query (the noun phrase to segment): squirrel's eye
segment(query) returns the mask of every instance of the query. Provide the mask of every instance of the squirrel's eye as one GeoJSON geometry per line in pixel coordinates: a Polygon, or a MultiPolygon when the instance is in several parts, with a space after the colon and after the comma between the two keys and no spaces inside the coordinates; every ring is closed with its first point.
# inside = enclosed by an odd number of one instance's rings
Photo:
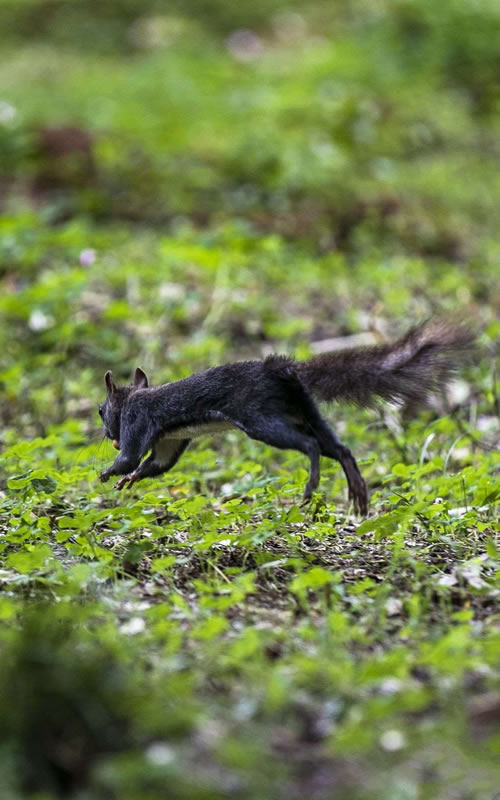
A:
{"type": "Polygon", "coordinates": [[[100,405],[98,411],[100,416],[102,417],[103,415],[103,405],[100,405]]]}

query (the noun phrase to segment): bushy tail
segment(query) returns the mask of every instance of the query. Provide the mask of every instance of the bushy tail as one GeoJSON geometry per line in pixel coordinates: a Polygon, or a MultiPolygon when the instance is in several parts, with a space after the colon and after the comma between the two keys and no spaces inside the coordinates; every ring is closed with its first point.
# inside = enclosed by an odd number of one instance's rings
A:
{"type": "Polygon", "coordinates": [[[342,400],[364,406],[372,406],[376,398],[393,401],[421,402],[444,383],[460,365],[466,352],[473,346],[474,336],[466,326],[442,321],[430,321],[412,329],[394,343],[327,353],[297,363],[298,376],[315,397],[325,401],[342,400]]]}

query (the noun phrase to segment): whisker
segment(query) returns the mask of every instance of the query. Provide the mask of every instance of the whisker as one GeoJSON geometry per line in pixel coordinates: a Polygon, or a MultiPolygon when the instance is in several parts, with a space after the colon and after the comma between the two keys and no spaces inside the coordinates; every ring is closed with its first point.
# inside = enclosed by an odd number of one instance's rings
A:
{"type": "MultiPolygon", "coordinates": [[[[111,445],[111,443],[107,437],[103,435],[98,445],[97,450],[94,457],[92,462],[92,466],[96,468],[97,471],[100,471],[101,469],[109,459],[104,458],[102,449],[105,444],[111,445]]],[[[111,452],[110,454],[111,460],[115,457],[111,452]]]]}
{"type": "Polygon", "coordinates": [[[97,428],[87,433],[89,443],[78,448],[69,463],[70,468],[81,466],[85,461],[95,470],[99,472],[104,465],[107,459],[102,446],[109,441],[103,433],[102,428],[97,428]]]}

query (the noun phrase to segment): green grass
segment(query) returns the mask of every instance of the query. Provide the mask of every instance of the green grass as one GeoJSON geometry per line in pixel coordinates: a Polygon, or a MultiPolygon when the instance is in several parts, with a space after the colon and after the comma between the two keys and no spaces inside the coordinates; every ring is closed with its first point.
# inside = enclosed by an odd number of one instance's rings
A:
{"type": "Polygon", "coordinates": [[[296,16],[275,16],[277,6],[214,4],[209,14],[201,1],[168,8],[148,0],[140,18],[126,0],[103,4],[26,0],[0,9],[5,31],[0,68],[0,137],[2,208],[0,223],[0,408],[2,456],[0,494],[0,795],[7,800],[110,800],[216,800],[232,797],[248,800],[492,800],[498,787],[499,630],[498,397],[495,349],[499,333],[498,169],[497,4],[484,0],[472,15],[461,3],[384,3],[295,4],[296,16]],[[372,492],[368,519],[354,517],[341,469],[324,459],[319,490],[309,505],[300,504],[307,464],[300,454],[278,451],[233,432],[195,441],[172,472],[119,493],[97,479],[115,453],[103,439],[97,409],[104,396],[104,371],[126,382],[140,364],[157,384],[233,359],[258,358],[274,351],[306,358],[318,342],[363,332],[380,341],[392,339],[416,322],[439,314],[468,319],[478,334],[478,351],[450,387],[417,414],[386,406],[367,411],[337,405],[323,409],[337,432],[353,451],[372,492]],[[49,156],[38,148],[41,129],[68,125],[90,133],[95,171],[74,154],[49,156]],[[263,48],[253,61],[232,57],[225,38],[238,26],[257,31],[263,48]],[[131,30],[173,37],[168,46],[148,47],[130,34],[131,30]]]}

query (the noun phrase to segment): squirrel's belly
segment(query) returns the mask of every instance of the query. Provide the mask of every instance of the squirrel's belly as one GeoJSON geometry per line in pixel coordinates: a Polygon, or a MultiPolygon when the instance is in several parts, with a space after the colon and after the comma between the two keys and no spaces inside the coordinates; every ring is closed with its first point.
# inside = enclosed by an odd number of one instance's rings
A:
{"type": "Polygon", "coordinates": [[[236,428],[232,423],[225,421],[216,421],[212,422],[195,424],[190,425],[170,431],[160,438],[165,439],[178,439],[195,438],[207,434],[212,434],[221,432],[236,428]]]}

